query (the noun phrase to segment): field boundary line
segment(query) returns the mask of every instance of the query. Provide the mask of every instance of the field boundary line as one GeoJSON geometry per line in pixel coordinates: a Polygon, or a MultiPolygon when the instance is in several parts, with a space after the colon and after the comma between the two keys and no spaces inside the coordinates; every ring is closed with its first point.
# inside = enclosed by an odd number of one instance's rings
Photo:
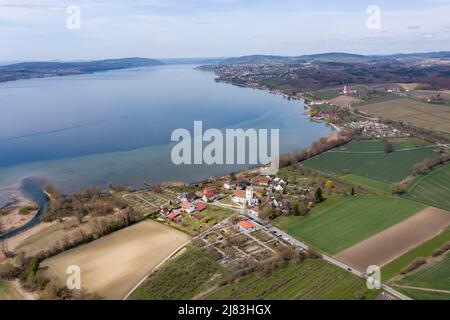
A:
{"type": "Polygon", "coordinates": [[[393,286],[405,289],[408,289],[420,291],[432,292],[439,293],[450,294],[450,290],[436,289],[419,287],[403,285],[398,284],[394,284],[393,286]]]}
{"type": "Polygon", "coordinates": [[[188,244],[193,240],[188,240],[179,247],[176,249],[171,253],[154,268],[141,279],[125,296],[122,300],[127,300],[136,289],[141,285],[156,271],[164,264],[169,260],[172,258],[188,244]]]}

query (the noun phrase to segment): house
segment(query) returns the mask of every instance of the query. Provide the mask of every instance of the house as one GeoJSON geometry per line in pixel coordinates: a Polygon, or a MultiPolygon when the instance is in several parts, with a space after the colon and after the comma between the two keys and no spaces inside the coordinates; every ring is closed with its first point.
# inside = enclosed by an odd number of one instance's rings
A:
{"type": "Polygon", "coordinates": [[[292,206],[290,202],[288,200],[281,196],[273,198],[273,205],[277,208],[279,208],[282,212],[286,213],[290,213],[292,210],[292,206]]]}
{"type": "Polygon", "coordinates": [[[188,202],[191,203],[195,201],[197,198],[194,192],[190,192],[192,193],[186,193],[182,195],[182,199],[180,199],[184,202],[188,202]]]}
{"type": "Polygon", "coordinates": [[[203,201],[207,202],[211,202],[217,199],[217,191],[215,187],[212,187],[204,189],[203,194],[203,201]]]}
{"type": "Polygon", "coordinates": [[[237,225],[237,230],[241,232],[250,233],[254,232],[260,229],[259,228],[259,227],[255,224],[247,220],[243,221],[240,221],[237,225]]]}
{"type": "Polygon", "coordinates": [[[182,209],[189,214],[195,211],[195,207],[194,206],[191,202],[185,201],[182,205],[182,209]]]}
{"type": "Polygon", "coordinates": [[[199,191],[195,192],[195,195],[197,199],[201,199],[203,196],[203,192],[199,191]]]}
{"type": "Polygon", "coordinates": [[[169,219],[173,221],[175,221],[180,215],[181,217],[181,212],[179,210],[175,210],[177,211],[174,211],[168,215],[169,219]]]}
{"type": "Polygon", "coordinates": [[[190,217],[192,218],[200,221],[204,219],[205,218],[201,215],[197,214],[191,214],[190,217]]]}
{"type": "Polygon", "coordinates": [[[160,214],[162,215],[166,215],[170,214],[171,210],[165,207],[163,207],[162,209],[161,207],[160,214]]]}
{"type": "Polygon", "coordinates": [[[236,183],[230,180],[226,180],[224,183],[224,188],[228,190],[232,190],[236,188],[236,183]]]}
{"type": "Polygon", "coordinates": [[[282,192],[284,191],[287,185],[286,181],[280,178],[276,178],[275,180],[274,178],[273,184],[272,184],[275,191],[282,192]]]}
{"type": "Polygon", "coordinates": [[[254,197],[254,192],[253,188],[249,186],[245,189],[247,190],[236,190],[233,197],[233,202],[243,205],[246,204],[249,206],[253,206],[258,204],[258,199],[254,197]]]}
{"type": "Polygon", "coordinates": [[[252,181],[252,183],[255,185],[268,187],[271,182],[272,179],[268,176],[263,176],[262,175],[255,177],[252,181]]]}
{"type": "Polygon", "coordinates": [[[358,94],[358,90],[354,87],[350,87],[346,85],[345,84],[343,91],[341,92],[345,95],[356,95],[358,94]]]}
{"type": "Polygon", "coordinates": [[[259,206],[255,206],[255,207],[249,209],[248,212],[248,213],[257,217],[259,217],[260,213],[260,211],[261,211],[259,206]]]}
{"type": "Polygon", "coordinates": [[[195,208],[196,211],[200,212],[204,211],[207,207],[207,205],[203,203],[199,203],[195,208]]]}

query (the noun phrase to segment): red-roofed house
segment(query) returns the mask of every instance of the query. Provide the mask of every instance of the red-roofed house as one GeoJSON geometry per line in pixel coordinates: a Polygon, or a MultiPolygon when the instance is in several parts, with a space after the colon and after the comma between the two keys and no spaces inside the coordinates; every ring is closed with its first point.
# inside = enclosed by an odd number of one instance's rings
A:
{"type": "Polygon", "coordinates": [[[212,187],[204,189],[203,194],[203,201],[207,202],[211,202],[215,200],[216,200],[217,196],[217,191],[215,187],[212,187]]]}
{"type": "Polygon", "coordinates": [[[170,213],[168,217],[169,217],[169,219],[173,220],[173,221],[181,215],[181,211],[180,213],[177,209],[177,211],[172,211],[174,212],[170,213]]]}
{"type": "Polygon", "coordinates": [[[239,231],[247,233],[251,233],[256,231],[259,229],[257,225],[247,220],[245,221],[240,221],[237,225],[238,232],[239,231]]]}
{"type": "Polygon", "coordinates": [[[194,219],[198,220],[200,221],[204,219],[205,218],[201,215],[197,214],[191,214],[190,216],[194,219]]]}
{"type": "Polygon", "coordinates": [[[203,203],[199,203],[195,208],[195,210],[199,212],[204,211],[207,207],[207,205],[203,203]]]}
{"type": "Polygon", "coordinates": [[[183,210],[190,214],[191,213],[195,211],[195,208],[193,204],[189,202],[185,201],[182,204],[182,206],[183,210]]]}

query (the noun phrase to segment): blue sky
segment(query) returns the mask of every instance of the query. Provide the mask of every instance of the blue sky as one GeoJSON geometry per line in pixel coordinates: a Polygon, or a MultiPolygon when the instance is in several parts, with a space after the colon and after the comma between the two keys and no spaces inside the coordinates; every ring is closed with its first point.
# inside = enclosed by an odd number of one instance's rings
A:
{"type": "Polygon", "coordinates": [[[22,60],[91,59],[136,56],[160,58],[181,57],[204,57],[237,56],[251,54],[265,54],[296,55],[335,51],[381,54],[387,53],[450,50],[450,0],[345,1],[259,0],[35,0],[0,0],[0,61],[22,60]],[[81,10],[81,30],[69,30],[66,26],[68,15],[66,10],[69,5],[78,5],[81,10]],[[366,11],[369,5],[377,5],[381,11],[381,29],[368,29],[366,23],[369,15],[366,11]]]}

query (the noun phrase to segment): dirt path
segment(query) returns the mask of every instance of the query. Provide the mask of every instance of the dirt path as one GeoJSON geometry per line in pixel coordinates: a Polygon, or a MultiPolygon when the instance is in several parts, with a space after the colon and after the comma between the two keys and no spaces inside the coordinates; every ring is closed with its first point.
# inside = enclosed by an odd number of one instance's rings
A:
{"type": "Polygon", "coordinates": [[[11,283],[16,290],[22,295],[25,300],[38,300],[39,298],[38,296],[33,293],[26,291],[22,286],[19,281],[20,280],[15,280],[11,282],[11,283]]]}
{"type": "Polygon", "coordinates": [[[418,287],[410,286],[395,284],[392,286],[397,287],[407,289],[417,290],[422,291],[439,293],[450,294],[450,292],[449,290],[435,289],[418,287]]]}

